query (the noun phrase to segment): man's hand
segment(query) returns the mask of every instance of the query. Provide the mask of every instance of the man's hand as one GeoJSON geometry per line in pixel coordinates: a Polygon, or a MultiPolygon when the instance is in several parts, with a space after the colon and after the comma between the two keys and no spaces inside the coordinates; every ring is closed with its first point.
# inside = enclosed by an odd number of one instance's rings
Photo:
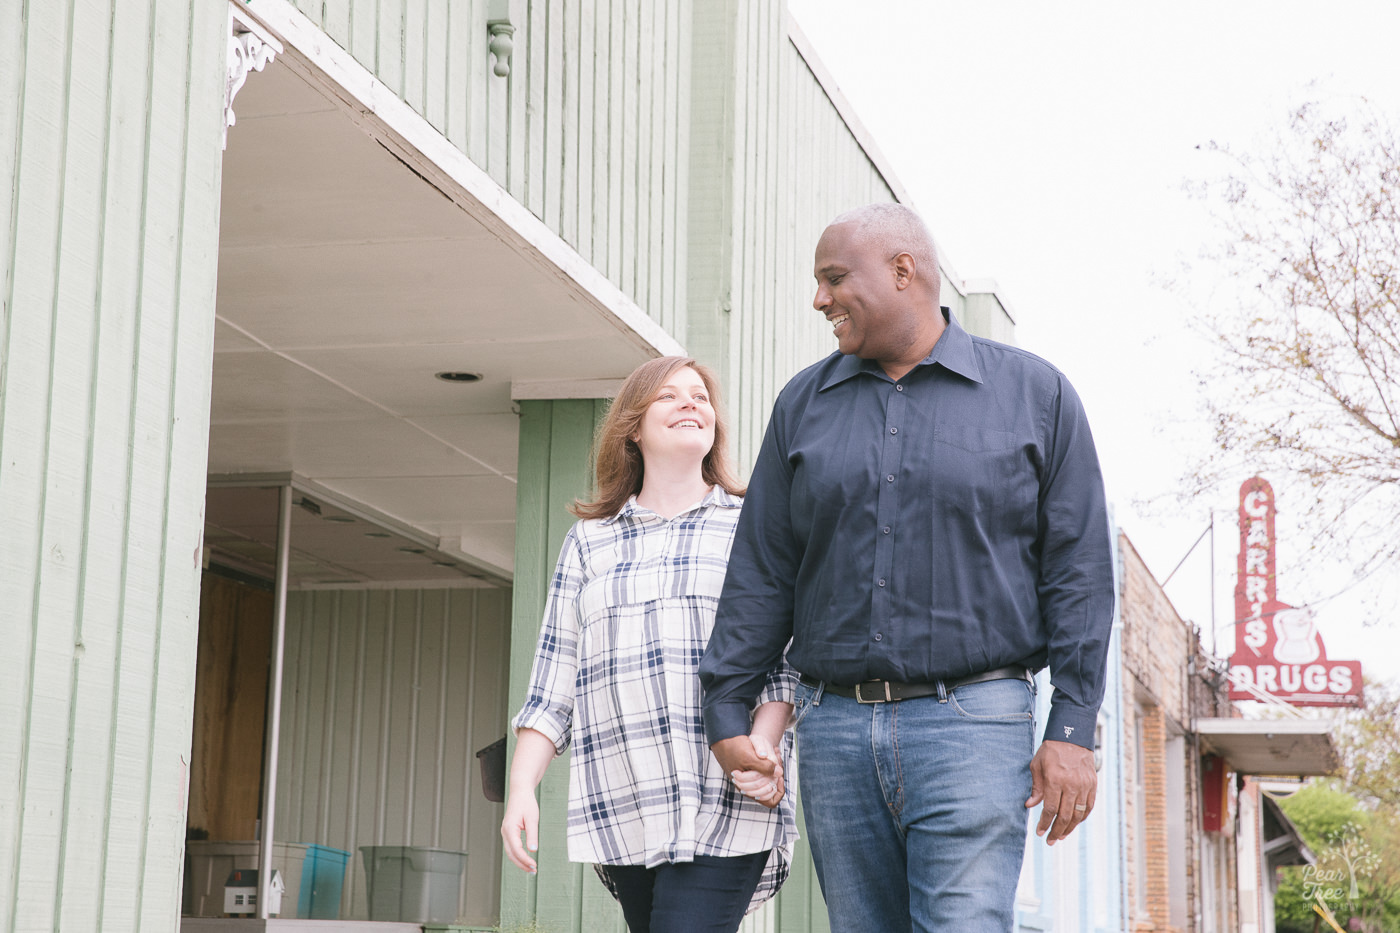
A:
{"type": "Polygon", "coordinates": [[[1047,740],[1041,744],[1030,764],[1032,780],[1032,794],[1024,806],[1031,808],[1043,802],[1044,806],[1036,829],[1037,835],[1045,836],[1048,830],[1047,845],[1051,845],[1070,834],[1093,810],[1096,796],[1097,776],[1091,750],[1066,742],[1047,740]]]}
{"type": "Polygon", "coordinates": [[[714,743],[710,748],[726,774],[731,775],[735,772],[755,771],[770,777],[775,773],[775,761],[760,754],[748,735],[739,735],[714,743]]]}
{"type": "Polygon", "coordinates": [[[730,776],[737,788],[744,794],[770,809],[777,808],[785,793],[785,786],[780,755],[765,735],[755,733],[750,737],[756,751],[760,756],[773,762],[775,767],[774,773],[770,776],[754,771],[731,771],[730,776]]]}

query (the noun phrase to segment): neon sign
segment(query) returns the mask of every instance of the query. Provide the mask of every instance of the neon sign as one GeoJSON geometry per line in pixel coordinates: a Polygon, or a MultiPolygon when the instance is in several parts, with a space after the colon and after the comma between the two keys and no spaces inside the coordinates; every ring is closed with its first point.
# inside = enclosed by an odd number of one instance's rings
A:
{"type": "Polygon", "coordinates": [[[1240,543],[1236,589],[1235,649],[1230,661],[1230,700],[1258,699],[1246,687],[1251,686],[1295,706],[1357,705],[1361,700],[1362,682],[1360,661],[1329,661],[1311,607],[1294,607],[1278,601],[1276,583],[1275,498],[1269,482],[1255,476],[1241,484],[1239,513],[1240,543]]]}

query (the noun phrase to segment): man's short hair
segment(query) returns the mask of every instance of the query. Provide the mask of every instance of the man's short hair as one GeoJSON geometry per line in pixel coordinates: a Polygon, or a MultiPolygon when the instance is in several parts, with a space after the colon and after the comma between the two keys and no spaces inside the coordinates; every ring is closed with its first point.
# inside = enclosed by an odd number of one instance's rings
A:
{"type": "Polygon", "coordinates": [[[931,279],[935,284],[941,279],[934,240],[922,218],[912,209],[902,204],[889,202],[870,204],[844,212],[832,221],[832,225],[851,223],[856,225],[857,242],[871,242],[889,259],[902,252],[908,252],[915,260],[918,270],[926,276],[932,273],[931,279]]]}

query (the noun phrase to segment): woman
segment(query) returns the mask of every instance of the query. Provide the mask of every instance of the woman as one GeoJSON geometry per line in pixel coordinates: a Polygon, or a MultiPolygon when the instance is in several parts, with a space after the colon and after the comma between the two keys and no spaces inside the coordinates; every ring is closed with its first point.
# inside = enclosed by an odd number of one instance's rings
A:
{"type": "MultiPolygon", "coordinates": [[[[539,813],[534,791],[553,757],[572,745],[567,836],[570,860],[594,863],[603,882],[620,902],[631,933],[735,932],[746,912],[773,895],[785,879],[796,830],[780,767],[771,778],[753,771],[725,775],[704,741],[697,668],[712,628],[743,491],[730,470],[725,425],[717,410],[714,378],[708,369],[685,357],[666,357],[644,363],[625,382],[595,438],[597,499],[571,508],[580,519],[567,534],[553,578],[525,705],[512,723],[517,739],[502,830],[508,857],[526,871],[534,872],[539,813]]],[[[785,665],[772,675],[754,714],[752,737],[756,752],[780,766],[792,747],[786,728],[795,676],[785,665]]]]}

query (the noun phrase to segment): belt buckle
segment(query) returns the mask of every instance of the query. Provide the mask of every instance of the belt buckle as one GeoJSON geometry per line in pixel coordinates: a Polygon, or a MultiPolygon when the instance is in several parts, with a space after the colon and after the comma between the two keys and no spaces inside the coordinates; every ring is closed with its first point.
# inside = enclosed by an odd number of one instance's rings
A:
{"type": "Polygon", "coordinates": [[[870,699],[865,699],[862,694],[861,688],[862,684],[857,683],[854,687],[855,697],[860,704],[873,704],[892,701],[889,681],[880,681],[884,688],[884,696],[870,699]]]}

